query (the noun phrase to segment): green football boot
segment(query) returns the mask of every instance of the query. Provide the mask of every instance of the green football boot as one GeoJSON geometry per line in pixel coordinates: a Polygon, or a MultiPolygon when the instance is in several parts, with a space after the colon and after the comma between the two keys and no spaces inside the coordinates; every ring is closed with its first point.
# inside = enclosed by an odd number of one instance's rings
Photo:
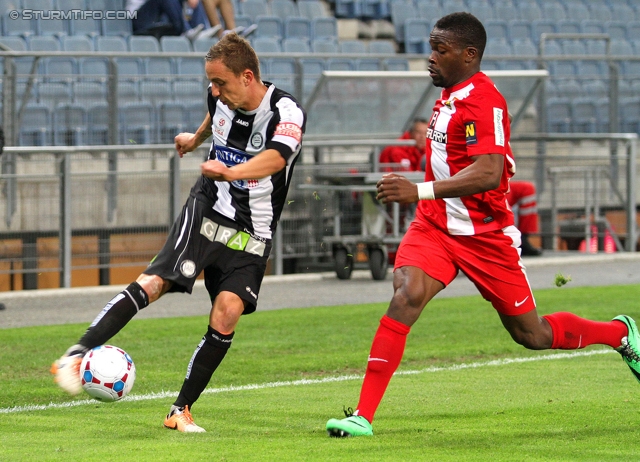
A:
{"type": "Polygon", "coordinates": [[[628,329],[628,335],[622,338],[622,345],[616,349],[621,355],[624,361],[628,366],[636,379],[640,382],[640,335],[636,323],[631,317],[624,315],[619,315],[613,319],[624,323],[628,329]]]}
{"type": "Polygon", "coordinates": [[[326,425],[326,429],[329,436],[339,438],[357,436],[372,436],[373,434],[372,425],[362,416],[353,415],[351,408],[344,411],[346,418],[342,419],[330,419],[326,425]]]}

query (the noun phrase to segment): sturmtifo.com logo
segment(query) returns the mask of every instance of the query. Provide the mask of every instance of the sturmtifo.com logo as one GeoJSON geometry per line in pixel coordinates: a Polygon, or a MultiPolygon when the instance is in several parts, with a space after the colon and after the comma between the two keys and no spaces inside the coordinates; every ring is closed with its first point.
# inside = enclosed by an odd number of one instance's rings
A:
{"type": "Polygon", "coordinates": [[[100,20],[104,19],[109,20],[128,20],[137,19],[137,11],[117,10],[109,10],[105,11],[93,10],[80,10],[76,9],[70,10],[39,10],[26,9],[22,10],[13,10],[9,12],[8,17],[13,20],[21,19],[24,20],[30,20],[34,19],[41,20],[85,20],[89,19],[100,20]]]}

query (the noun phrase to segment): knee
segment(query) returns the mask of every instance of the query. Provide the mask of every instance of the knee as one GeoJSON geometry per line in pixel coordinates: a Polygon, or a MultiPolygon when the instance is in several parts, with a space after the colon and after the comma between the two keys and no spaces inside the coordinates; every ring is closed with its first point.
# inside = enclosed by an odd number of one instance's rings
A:
{"type": "Polygon", "coordinates": [[[163,295],[171,286],[171,282],[165,280],[159,276],[153,275],[141,274],[136,281],[144,290],[147,294],[149,299],[149,303],[155,301],[163,295]]]}

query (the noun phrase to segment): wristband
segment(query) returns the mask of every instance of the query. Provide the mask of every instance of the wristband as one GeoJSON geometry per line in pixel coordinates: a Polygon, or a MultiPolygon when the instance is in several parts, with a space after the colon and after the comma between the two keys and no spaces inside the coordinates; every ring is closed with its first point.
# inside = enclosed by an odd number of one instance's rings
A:
{"type": "Polygon", "coordinates": [[[418,195],[419,200],[435,200],[435,195],[434,190],[433,181],[429,181],[427,182],[417,183],[418,195]]]}

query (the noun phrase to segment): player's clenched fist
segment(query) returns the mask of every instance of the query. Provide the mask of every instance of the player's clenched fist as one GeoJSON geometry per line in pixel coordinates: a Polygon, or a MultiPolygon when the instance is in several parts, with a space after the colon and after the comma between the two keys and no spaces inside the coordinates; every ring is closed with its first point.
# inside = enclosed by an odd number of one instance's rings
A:
{"type": "Polygon", "coordinates": [[[391,173],[385,175],[377,182],[377,194],[376,198],[384,203],[396,202],[403,203],[412,203],[418,201],[418,192],[417,185],[403,176],[391,173]]]}

